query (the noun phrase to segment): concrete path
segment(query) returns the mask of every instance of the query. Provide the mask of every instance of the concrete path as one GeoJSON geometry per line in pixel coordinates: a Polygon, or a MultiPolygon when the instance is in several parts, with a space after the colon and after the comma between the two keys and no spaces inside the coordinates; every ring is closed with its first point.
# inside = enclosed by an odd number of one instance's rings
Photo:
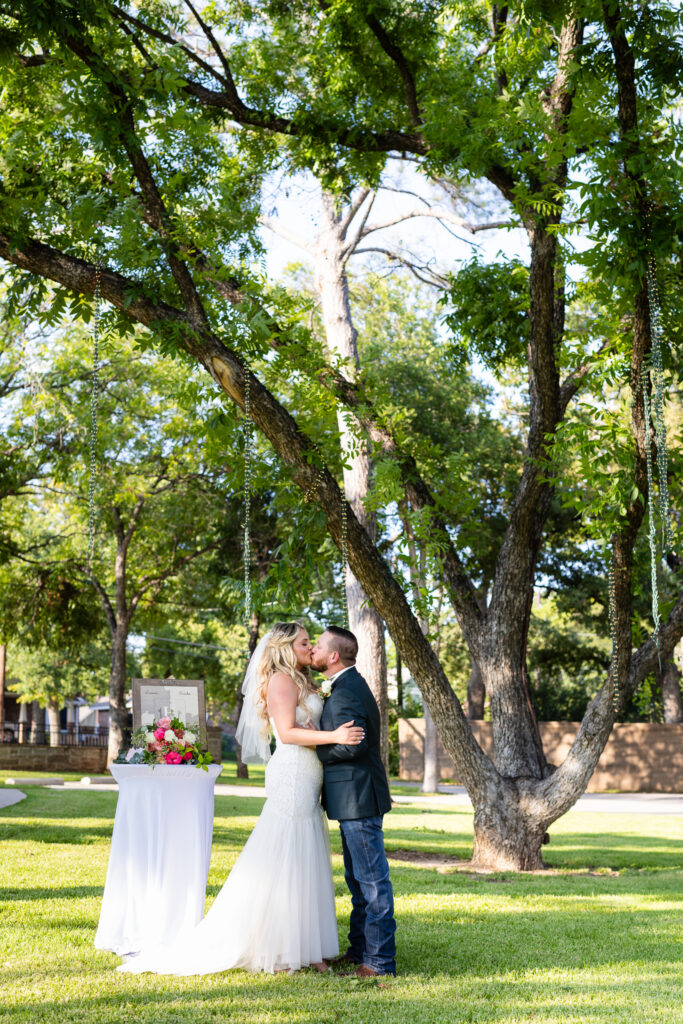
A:
{"type": "Polygon", "coordinates": [[[8,807],[19,802],[25,798],[27,794],[15,789],[0,788],[0,809],[8,807]]]}
{"type": "MultiPolygon", "coordinates": [[[[683,794],[637,793],[588,793],[579,798],[573,809],[587,812],[633,814],[631,813],[683,815],[683,794]]],[[[471,803],[464,787],[452,785],[440,785],[438,794],[424,794],[416,792],[415,796],[397,795],[392,798],[398,803],[413,803],[421,801],[437,806],[459,806],[471,808],[471,803]]],[[[406,783],[400,783],[405,789],[406,783]]],[[[419,784],[415,784],[416,790],[419,784]]]]}
{"type": "MultiPolygon", "coordinates": [[[[575,809],[584,812],[631,814],[683,815],[683,794],[637,793],[589,793],[582,796],[575,805],[575,809]]],[[[414,784],[415,792],[408,795],[393,795],[395,804],[418,804],[441,808],[458,807],[471,810],[471,803],[464,787],[452,785],[440,785],[438,794],[424,794],[419,791],[418,784],[414,784]]],[[[266,798],[265,788],[261,786],[238,785],[216,782],[215,795],[220,796],[266,798]]],[[[59,791],[96,788],[92,781],[84,782],[66,782],[45,787],[59,791]]],[[[0,807],[9,805],[24,797],[16,791],[0,787],[0,807]]],[[[102,789],[109,791],[118,788],[114,779],[101,779],[102,789]]],[[[410,783],[401,783],[401,788],[414,788],[410,783]]]]}

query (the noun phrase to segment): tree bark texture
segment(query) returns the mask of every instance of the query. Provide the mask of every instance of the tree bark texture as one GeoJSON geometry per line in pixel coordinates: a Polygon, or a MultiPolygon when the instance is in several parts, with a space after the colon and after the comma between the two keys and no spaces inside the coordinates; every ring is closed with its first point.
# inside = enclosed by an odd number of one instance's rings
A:
{"type": "MultiPolygon", "coordinates": [[[[349,253],[345,239],[347,224],[333,196],[322,193],[322,228],[318,237],[315,252],[316,283],[322,310],[326,342],[329,352],[346,360],[349,379],[355,380],[360,364],[357,342],[357,332],[353,324],[346,267],[349,253]]],[[[356,635],[359,644],[357,668],[366,680],[378,704],[381,726],[380,742],[382,759],[387,770],[389,749],[386,648],[383,622],[352,570],[347,565],[345,584],[349,615],[349,628],[356,635]]],[[[357,519],[374,544],[376,538],[376,516],[365,507],[371,486],[372,468],[366,444],[362,440],[358,422],[343,409],[338,412],[338,423],[345,464],[343,472],[345,495],[357,519]]]]}
{"type": "Polygon", "coordinates": [[[665,723],[677,724],[683,722],[683,698],[681,692],[681,674],[673,656],[662,663],[661,684],[664,719],[665,723]]]}
{"type": "Polygon", "coordinates": [[[40,745],[45,744],[45,710],[36,699],[32,704],[32,718],[29,743],[40,745]]]}
{"type": "MultiPolygon", "coordinates": [[[[426,700],[423,704],[424,726],[423,769],[422,792],[428,793],[437,792],[439,779],[438,750],[439,737],[437,727],[426,700]]],[[[426,554],[423,546],[418,544],[407,509],[400,513],[410,556],[411,578],[415,594],[426,593],[427,589],[426,566],[426,554]]],[[[430,634],[429,623],[424,617],[420,617],[420,627],[425,638],[430,634]]],[[[440,638],[438,618],[440,613],[441,597],[437,617],[437,642],[433,652],[438,659],[440,638]]]]}
{"type": "Polygon", "coordinates": [[[483,720],[485,703],[486,693],[480,669],[477,661],[473,659],[471,663],[471,668],[467,686],[466,717],[470,720],[483,720]]]}
{"type": "Polygon", "coordinates": [[[126,743],[129,735],[129,713],[126,707],[126,659],[127,627],[122,623],[112,638],[112,650],[109,686],[109,727],[108,764],[115,760],[126,743]]]}

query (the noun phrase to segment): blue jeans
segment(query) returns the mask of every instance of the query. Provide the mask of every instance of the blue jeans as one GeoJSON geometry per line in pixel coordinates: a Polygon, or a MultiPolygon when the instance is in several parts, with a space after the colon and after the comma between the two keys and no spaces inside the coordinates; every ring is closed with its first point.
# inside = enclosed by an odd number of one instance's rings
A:
{"type": "Polygon", "coordinates": [[[384,848],[381,816],[339,821],[341,833],[346,882],[352,897],[349,937],[349,951],[353,958],[380,973],[395,975],[395,930],[393,892],[384,848]]]}

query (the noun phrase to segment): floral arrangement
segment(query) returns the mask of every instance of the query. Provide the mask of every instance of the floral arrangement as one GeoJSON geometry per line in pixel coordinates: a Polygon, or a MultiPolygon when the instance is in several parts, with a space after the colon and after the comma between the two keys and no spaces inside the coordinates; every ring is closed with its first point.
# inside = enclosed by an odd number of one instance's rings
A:
{"type": "Polygon", "coordinates": [[[142,727],[134,731],[131,738],[131,747],[125,752],[121,751],[116,763],[143,764],[196,765],[204,769],[213,759],[210,753],[201,749],[197,744],[197,734],[186,727],[178,718],[165,716],[154,722],[152,728],[142,727]]]}

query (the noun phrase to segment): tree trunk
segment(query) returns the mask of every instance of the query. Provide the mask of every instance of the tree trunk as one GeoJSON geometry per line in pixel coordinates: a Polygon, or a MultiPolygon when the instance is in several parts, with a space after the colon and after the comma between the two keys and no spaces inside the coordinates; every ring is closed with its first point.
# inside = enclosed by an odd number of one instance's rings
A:
{"type": "Polygon", "coordinates": [[[472,658],[470,675],[468,681],[467,687],[466,716],[469,720],[483,720],[486,694],[482,675],[477,661],[472,658]]]}
{"type": "MultiPolygon", "coordinates": [[[[331,352],[347,361],[346,373],[353,381],[359,368],[357,334],[352,319],[346,270],[345,227],[333,196],[322,193],[322,227],[316,247],[316,264],[317,286],[321,301],[327,346],[331,352]]],[[[378,704],[381,725],[380,746],[382,759],[387,771],[389,754],[387,677],[384,623],[351,570],[347,565],[345,585],[349,614],[349,628],[356,635],[359,645],[357,668],[366,680],[378,704]]],[[[365,504],[370,487],[372,468],[366,444],[359,444],[355,423],[348,413],[339,410],[338,421],[342,449],[345,454],[344,483],[345,495],[356,517],[374,543],[376,539],[376,516],[366,510],[365,504]]]]}
{"type": "Polygon", "coordinates": [[[491,709],[494,753],[493,762],[499,773],[506,778],[542,779],[545,774],[545,759],[540,741],[540,736],[532,706],[525,697],[524,670],[517,657],[506,657],[500,652],[497,662],[483,661],[481,667],[485,689],[488,694],[491,709]]]}
{"type": "Polygon", "coordinates": [[[6,712],[5,707],[5,693],[6,671],[6,644],[0,644],[0,741],[4,739],[5,719],[6,712]]]}
{"type": "Polygon", "coordinates": [[[474,818],[474,840],[472,866],[479,869],[500,871],[504,870],[521,871],[539,870],[544,867],[540,851],[546,835],[547,822],[539,810],[524,812],[524,794],[515,782],[501,779],[487,800],[476,803],[474,818]]]}
{"type": "Polygon", "coordinates": [[[49,746],[56,747],[60,745],[60,708],[57,700],[53,699],[47,704],[47,709],[49,736],[49,746]]]}
{"type": "Polygon", "coordinates": [[[32,719],[29,743],[37,745],[45,745],[45,711],[38,701],[34,700],[32,703],[32,711],[31,709],[32,719]]]}
{"type": "Polygon", "coordinates": [[[403,684],[403,672],[402,659],[399,651],[396,647],[396,700],[398,708],[402,710],[404,701],[403,684]]]}
{"type": "Polygon", "coordinates": [[[674,658],[670,657],[662,665],[661,683],[664,717],[664,722],[675,724],[683,722],[683,699],[681,693],[680,679],[681,675],[674,658]]]}
{"type": "MultiPolygon", "coordinates": [[[[260,621],[260,612],[254,610],[251,614],[249,625],[249,631],[247,664],[245,671],[259,641],[260,621]]],[[[236,762],[237,766],[236,771],[237,778],[245,779],[249,779],[248,765],[242,761],[240,744],[235,739],[236,762]]],[[[238,692],[233,718],[236,726],[239,721],[243,706],[244,696],[241,685],[240,686],[238,692]]]]}
{"type": "Polygon", "coordinates": [[[424,710],[425,733],[424,744],[424,760],[423,779],[421,789],[423,793],[432,793],[437,791],[440,776],[438,764],[438,735],[435,723],[427,705],[425,703],[424,710]]]}
{"type": "Polygon", "coordinates": [[[127,626],[121,623],[113,636],[109,688],[109,719],[108,764],[112,763],[127,744],[130,737],[129,712],[126,707],[126,660],[127,626]]]}

